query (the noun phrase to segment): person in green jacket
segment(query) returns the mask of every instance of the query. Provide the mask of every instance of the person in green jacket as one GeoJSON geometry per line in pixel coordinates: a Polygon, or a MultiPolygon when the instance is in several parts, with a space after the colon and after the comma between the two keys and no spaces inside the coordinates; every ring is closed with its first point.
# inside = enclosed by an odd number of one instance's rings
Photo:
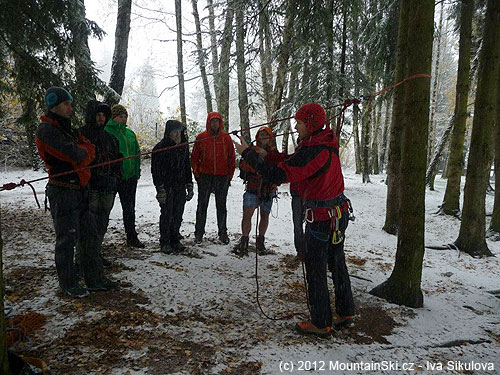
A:
{"type": "MultiPolygon", "coordinates": [[[[127,238],[127,244],[132,247],[143,248],[146,246],[139,240],[135,225],[135,199],[138,180],[140,177],[140,157],[122,160],[122,172],[121,183],[118,184],[118,193],[122,208],[124,225],[127,238]]],[[[126,124],[128,117],[127,109],[123,106],[118,104],[112,107],[112,115],[104,130],[116,137],[119,143],[119,149],[123,156],[126,157],[140,154],[140,148],[134,132],[128,128],[126,124]]]]}

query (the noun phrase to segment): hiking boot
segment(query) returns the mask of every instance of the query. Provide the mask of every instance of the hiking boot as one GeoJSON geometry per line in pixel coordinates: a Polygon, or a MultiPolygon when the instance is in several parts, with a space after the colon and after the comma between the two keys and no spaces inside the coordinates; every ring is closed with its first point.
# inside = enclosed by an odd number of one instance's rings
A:
{"type": "Polygon", "coordinates": [[[131,247],[140,248],[145,248],[145,244],[140,241],[137,236],[128,237],[127,240],[127,245],[131,247]]]}
{"type": "Polygon", "coordinates": [[[173,254],[175,251],[173,246],[169,244],[163,244],[161,245],[161,249],[160,251],[165,254],[173,254]]]}
{"type": "Polygon", "coordinates": [[[120,289],[120,284],[117,282],[112,281],[106,278],[103,278],[100,282],[96,283],[97,284],[87,286],[88,290],[93,292],[96,291],[116,291],[120,289]]]}
{"type": "Polygon", "coordinates": [[[229,244],[230,241],[228,236],[226,232],[219,234],[219,240],[224,244],[229,244]]]}
{"type": "Polygon", "coordinates": [[[202,243],[203,239],[203,235],[201,234],[195,234],[194,244],[198,244],[202,243]]]}
{"type": "Polygon", "coordinates": [[[315,336],[322,337],[328,337],[331,333],[332,332],[331,327],[319,328],[312,324],[311,321],[304,321],[296,324],[296,329],[299,333],[317,335],[315,336]]]}
{"type": "Polygon", "coordinates": [[[275,254],[275,251],[268,249],[267,250],[264,243],[265,241],[265,237],[261,235],[258,235],[256,239],[256,250],[258,253],[258,255],[271,255],[275,254]]]}
{"type": "Polygon", "coordinates": [[[237,244],[233,247],[232,252],[236,255],[241,257],[250,255],[248,253],[249,236],[242,236],[237,244]]]}
{"type": "Polygon", "coordinates": [[[113,267],[113,266],[112,262],[105,258],[101,256],[102,263],[104,268],[109,269],[113,267]]]}
{"type": "Polygon", "coordinates": [[[66,294],[71,297],[76,298],[83,298],[88,296],[89,295],[89,291],[78,284],[77,283],[74,287],[66,289],[63,289],[66,294]]]}
{"type": "Polygon", "coordinates": [[[186,247],[179,242],[177,243],[176,243],[171,246],[172,248],[174,253],[180,253],[186,249],[186,247]]]}
{"type": "Polygon", "coordinates": [[[333,326],[336,328],[343,328],[341,327],[349,328],[354,326],[354,316],[340,316],[336,314],[335,314],[333,318],[333,326]]]}

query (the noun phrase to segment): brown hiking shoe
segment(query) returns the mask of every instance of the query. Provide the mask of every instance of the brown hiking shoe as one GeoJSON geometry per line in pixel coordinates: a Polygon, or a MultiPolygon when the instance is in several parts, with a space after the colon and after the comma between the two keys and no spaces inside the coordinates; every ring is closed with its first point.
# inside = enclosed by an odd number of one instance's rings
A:
{"type": "Polygon", "coordinates": [[[296,325],[296,330],[300,333],[307,334],[311,334],[320,337],[327,337],[331,334],[332,330],[331,327],[318,328],[313,324],[309,321],[304,321],[302,322],[298,322],[296,325]]]}
{"type": "Polygon", "coordinates": [[[256,250],[259,256],[260,255],[272,255],[276,254],[273,250],[267,249],[265,246],[265,237],[261,235],[258,235],[256,239],[256,250]]]}

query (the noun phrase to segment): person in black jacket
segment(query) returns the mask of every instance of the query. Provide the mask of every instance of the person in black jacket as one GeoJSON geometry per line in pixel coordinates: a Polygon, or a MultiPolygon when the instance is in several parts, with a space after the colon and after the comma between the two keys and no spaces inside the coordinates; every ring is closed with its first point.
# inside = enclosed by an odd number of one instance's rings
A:
{"type": "MultiPolygon", "coordinates": [[[[120,285],[104,277],[103,266],[110,267],[111,263],[102,257],[101,248],[108,225],[110,212],[114,204],[114,199],[121,176],[121,162],[118,162],[91,169],[91,177],[89,183],[89,208],[91,221],[87,224],[94,234],[77,244],[77,264],[81,265],[80,255],[82,247],[94,247],[98,255],[97,266],[94,270],[95,275],[88,289],[93,290],[116,290],[120,285]]],[[[117,139],[103,130],[111,115],[111,110],[108,105],[94,100],[87,102],[86,126],[80,129],[81,133],[95,145],[96,151],[96,157],[91,165],[109,162],[122,157],[117,139]]]]}
{"type": "Polygon", "coordinates": [[[161,251],[167,254],[178,253],[186,249],[179,241],[179,230],[185,203],[193,198],[193,186],[190,161],[189,156],[189,148],[187,144],[181,144],[182,139],[183,127],[181,122],[173,120],[169,120],[166,124],[164,138],[154,147],[152,156],[151,167],[153,182],[156,188],[157,193],[156,198],[160,205],[160,239],[161,251]],[[180,146],[159,152],[153,152],[160,149],[176,146],[180,146]]]}

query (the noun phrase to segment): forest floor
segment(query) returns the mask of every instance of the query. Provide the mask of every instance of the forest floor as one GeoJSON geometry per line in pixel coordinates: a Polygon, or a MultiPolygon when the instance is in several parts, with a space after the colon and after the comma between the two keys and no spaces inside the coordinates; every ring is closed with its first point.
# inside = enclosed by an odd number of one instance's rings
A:
{"type": "MultiPolygon", "coordinates": [[[[107,374],[111,375],[214,374],[277,374],[289,368],[288,372],[352,374],[433,374],[497,374],[500,368],[500,299],[487,292],[500,288],[500,261],[497,257],[475,259],[455,251],[426,250],[422,280],[424,308],[414,309],[390,304],[369,294],[369,290],[389,277],[394,263],[397,238],[383,232],[386,187],[381,176],[372,176],[372,184],[361,184],[361,178],[348,169],[345,173],[346,193],[353,203],[356,219],[347,230],[346,255],[353,291],[357,308],[354,328],[340,330],[327,339],[299,335],[293,328],[295,323],[308,315],[301,263],[295,258],[288,186],[280,187],[280,200],[274,205],[266,243],[278,254],[258,258],[259,301],[265,313],[273,317],[296,314],[292,319],[267,320],[256,303],[255,254],[243,259],[233,256],[229,251],[239,237],[243,186],[235,177],[228,195],[228,226],[231,243],[225,246],[218,241],[213,198],[210,204],[205,239],[199,246],[192,243],[197,197],[187,203],[182,230],[189,250],[181,255],[164,255],[159,251],[158,236],[159,211],[148,166],[145,162],[138,190],[136,211],[139,236],[146,244],[146,250],[126,247],[118,199],[113,210],[102,253],[115,264],[108,272],[110,277],[121,282],[121,291],[92,293],[88,298],[77,300],[65,296],[58,288],[53,259],[54,233],[50,213],[36,207],[29,187],[0,193],[4,272],[8,308],[16,315],[32,311],[43,314],[45,325],[15,347],[26,350],[25,355],[41,358],[47,363],[52,375],[107,374]],[[351,369],[363,363],[368,367],[351,369]]],[[[426,244],[438,245],[454,242],[461,224],[458,219],[434,215],[442,199],[446,180],[436,179],[436,191],[426,193],[426,244]]],[[[41,172],[14,171],[3,174],[1,183],[42,176],[41,172]]],[[[487,241],[493,254],[500,254],[500,243],[487,241]]],[[[44,183],[35,186],[43,202],[44,183]]],[[[493,197],[487,196],[487,212],[491,212],[493,197]]]]}

